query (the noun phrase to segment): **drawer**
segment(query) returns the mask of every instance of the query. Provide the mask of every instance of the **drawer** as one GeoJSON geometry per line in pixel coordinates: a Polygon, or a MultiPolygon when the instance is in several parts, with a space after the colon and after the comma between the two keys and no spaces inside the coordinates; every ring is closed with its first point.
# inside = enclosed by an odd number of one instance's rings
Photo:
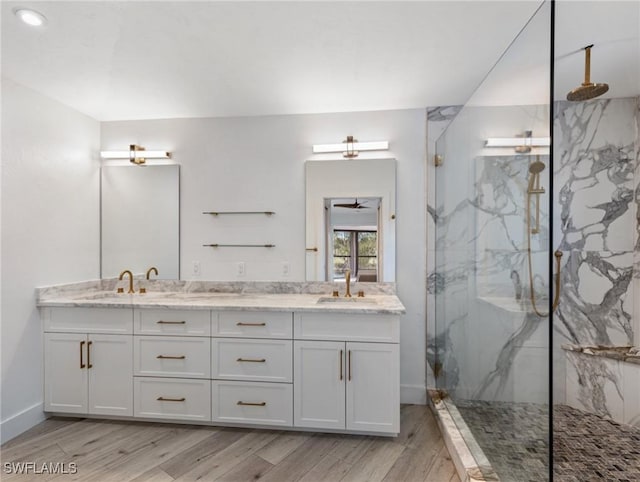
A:
{"type": "Polygon", "coordinates": [[[194,310],[144,309],[134,309],[134,333],[146,335],[170,335],[193,336],[210,336],[211,328],[211,312],[207,310],[194,310]]]}
{"type": "Polygon", "coordinates": [[[322,313],[296,313],[294,317],[294,338],[300,340],[352,341],[395,343],[399,343],[399,316],[395,315],[322,313]]]}
{"type": "Polygon", "coordinates": [[[212,321],[212,336],[225,337],[273,338],[291,339],[293,331],[292,326],[293,313],[289,312],[273,312],[221,311],[213,314],[212,321]]]}
{"type": "Polygon", "coordinates": [[[43,308],[42,315],[45,332],[90,333],[115,334],[131,334],[133,331],[133,310],[128,308],[64,308],[43,308]]]}
{"type": "Polygon", "coordinates": [[[201,421],[210,421],[211,415],[211,380],[172,379],[134,377],[134,398],[135,404],[134,417],[169,419],[194,420],[201,421]]]}
{"type": "Polygon", "coordinates": [[[292,341],[284,340],[237,339],[227,338],[213,338],[212,343],[212,378],[230,380],[244,380],[274,382],[292,382],[292,341]]]}
{"type": "Polygon", "coordinates": [[[212,420],[218,422],[289,426],[293,426],[293,397],[291,384],[223,381],[212,381],[212,420]]]}
{"type": "Polygon", "coordinates": [[[210,353],[211,339],[199,337],[138,336],[134,336],[134,375],[139,376],[176,377],[191,378],[210,378],[210,353]]]}

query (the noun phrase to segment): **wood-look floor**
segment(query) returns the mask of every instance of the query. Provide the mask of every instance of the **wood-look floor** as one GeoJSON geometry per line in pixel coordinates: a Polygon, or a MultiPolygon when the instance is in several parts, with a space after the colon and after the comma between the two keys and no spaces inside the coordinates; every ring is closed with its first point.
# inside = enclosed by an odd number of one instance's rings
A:
{"type": "Polygon", "coordinates": [[[112,481],[219,481],[265,481],[274,482],[297,481],[312,482],[357,481],[460,482],[433,416],[426,406],[404,405],[401,410],[401,434],[395,439],[388,438],[281,431],[257,430],[184,425],[63,418],[50,418],[1,447],[2,480],[31,480],[42,482],[49,480],[112,481]],[[6,473],[4,463],[19,461],[41,463],[77,463],[77,473],[73,475],[15,475],[6,473]]]}

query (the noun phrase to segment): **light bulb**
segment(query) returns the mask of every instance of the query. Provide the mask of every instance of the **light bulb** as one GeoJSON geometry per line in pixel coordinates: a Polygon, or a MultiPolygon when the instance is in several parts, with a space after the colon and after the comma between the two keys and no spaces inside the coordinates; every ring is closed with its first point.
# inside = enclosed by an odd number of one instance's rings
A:
{"type": "Polygon", "coordinates": [[[23,22],[28,25],[38,27],[44,25],[46,22],[46,18],[40,13],[36,11],[29,9],[20,8],[14,11],[15,15],[23,22]]]}

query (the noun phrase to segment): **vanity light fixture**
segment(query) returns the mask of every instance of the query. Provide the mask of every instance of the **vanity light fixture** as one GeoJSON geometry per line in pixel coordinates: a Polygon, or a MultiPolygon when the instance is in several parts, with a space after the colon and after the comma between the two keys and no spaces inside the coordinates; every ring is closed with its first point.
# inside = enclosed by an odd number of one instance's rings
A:
{"type": "Polygon", "coordinates": [[[13,9],[13,12],[19,20],[30,26],[37,27],[43,26],[46,22],[46,17],[39,12],[31,9],[25,8],[20,8],[13,9]]]}
{"type": "Polygon", "coordinates": [[[171,158],[171,153],[166,151],[147,151],[144,147],[133,144],[129,146],[129,151],[101,151],[101,157],[104,159],[129,159],[130,162],[139,165],[144,164],[147,159],[167,159],[171,158]]]}
{"type": "Polygon", "coordinates": [[[523,136],[525,137],[501,138],[488,138],[485,143],[485,147],[489,148],[494,147],[510,147],[516,149],[516,151],[522,153],[530,151],[532,147],[549,147],[551,142],[550,137],[539,137],[523,136]]]}
{"type": "Polygon", "coordinates": [[[352,136],[348,136],[342,143],[336,144],[331,144],[313,145],[313,154],[326,153],[342,152],[344,158],[354,158],[358,156],[360,151],[366,151],[389,150],[389,141],[360,142],[352,136]]]}

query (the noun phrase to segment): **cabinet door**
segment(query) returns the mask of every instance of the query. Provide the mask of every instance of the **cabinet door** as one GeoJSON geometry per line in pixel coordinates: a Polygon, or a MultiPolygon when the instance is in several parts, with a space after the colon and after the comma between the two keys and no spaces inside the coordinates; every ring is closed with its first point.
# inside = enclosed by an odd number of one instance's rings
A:
{"type": "Polygon", "coordinates": [[[87,341],[87,336],[82,334],[44,333],[44,340],[45,355],[44,360],[45,364],[44,371],[44,395],[45,411],[54,412],[79,413],[88,413],[87,394],[88,378],[86,369],[87,341]]]}
{"type": "Polygon", "coordinates": [[[347,379],[346,426],[347,430],[395,433],[399,433],[399,416],[400,412],[399,393],[399,349],[397,344],[371,343],[347,343],[347,379]]]}
{"type": "Polygon", "coordinates": [[[89,414],[133,416],[133,347],[132,336],[120,335],[95,335],[91,334],[88,339],[87,371],[89,378],[88,400],[89,401],[89,414]]]}
{"type": "Polygon", "coordinates": [[[345,342],[306,341],[294,341],[294,425],[298,427],[341,429],[345,429],[345,342]]]}

